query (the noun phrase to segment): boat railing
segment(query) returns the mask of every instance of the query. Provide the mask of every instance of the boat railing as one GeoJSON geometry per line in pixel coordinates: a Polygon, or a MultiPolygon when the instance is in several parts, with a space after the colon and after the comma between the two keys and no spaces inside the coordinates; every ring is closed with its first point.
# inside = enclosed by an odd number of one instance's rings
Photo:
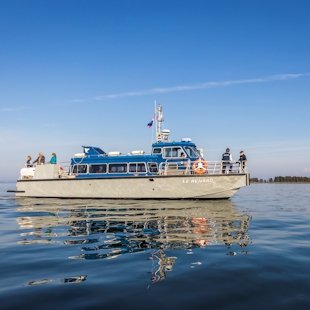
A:
{"type": "Polygon", "coordinates": [[[70,168],[70,161],[65,161],[67,162],[61,162],[59,165],[59,178],[71,178],[76,176],[72,175],[70,168]]]}
{"type": "Polygon", "coordinates": [[[241,162],[213,161],[206,161],[202,159],[199,159],[194,161],[188,160],[179,161],[171,160],[167,160],[159,165],[159,174],[164,175],[201,174],[228,174],[247,173],[247,161],[241,162]]]}
{"type": "Polygon", "coordinates": [[[164,162],[160,163],[159,168],[159,174],[162,175],[170,175],[187,174],[191,174],[190,167],[190,160],[179,161],[171,160],[170,161],[169,159],[164,162]]]}
{"type": "MultiPolygon", "coordinates": [[[[160,163],[158,171],[151,174],[166,175],[179,175],[202,174],[228,174],[247,173],[247,161],[240,162],[214,161],[206,161],[202,159],[192,160],[188,159],[182,160],[167,159],[165,162],[160,163]]],[[[70,162],[61,162],[59,165],[59,178],[75,178],[76,176],[71,169],[70,162]]]]}

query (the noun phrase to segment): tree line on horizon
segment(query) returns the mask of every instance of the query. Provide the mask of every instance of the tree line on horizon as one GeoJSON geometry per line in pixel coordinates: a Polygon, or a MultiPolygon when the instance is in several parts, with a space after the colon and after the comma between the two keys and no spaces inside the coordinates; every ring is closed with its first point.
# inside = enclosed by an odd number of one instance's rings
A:
{"type": "Polygon", "coordinates": [[[287,183],[310,183],[310,177],[288,176],[275,176],[274,178],[270,178],[267,180],[255,178],[250,178],[250,182],[253,183],[282,183],[280,182],[287,183]]]}

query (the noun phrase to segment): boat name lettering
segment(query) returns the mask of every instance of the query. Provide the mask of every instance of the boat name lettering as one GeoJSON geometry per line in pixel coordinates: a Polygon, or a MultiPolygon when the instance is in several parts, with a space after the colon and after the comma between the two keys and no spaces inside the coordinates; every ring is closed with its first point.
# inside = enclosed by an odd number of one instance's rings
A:
{"type": "Polygon", "coordinates": [[[187,184],[192,183],[208,183],[213,182],[213,179],[207,178],[209,179],[203,178],[205,179],[191,179],[193,180],[185,179],[181,180],[184,181],[181,183],[189,183],[187,184]]]}

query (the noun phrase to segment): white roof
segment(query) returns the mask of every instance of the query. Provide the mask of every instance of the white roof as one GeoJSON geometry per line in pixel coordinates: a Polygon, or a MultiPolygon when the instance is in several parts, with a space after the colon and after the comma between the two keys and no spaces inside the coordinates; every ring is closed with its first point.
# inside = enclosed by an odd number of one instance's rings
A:
{"type": "Polygon", "coordinates": [[[108,152],[108,156],[117,156],[121,155],[121,152],[115,151],[111,152],[108,152]]]}
{"type": "Polygon", "coordinates": [[[135,150],[137,151],[132,151],[131,154],[134,155],[142,155],[146,153],[142,150],[135,150]]]}

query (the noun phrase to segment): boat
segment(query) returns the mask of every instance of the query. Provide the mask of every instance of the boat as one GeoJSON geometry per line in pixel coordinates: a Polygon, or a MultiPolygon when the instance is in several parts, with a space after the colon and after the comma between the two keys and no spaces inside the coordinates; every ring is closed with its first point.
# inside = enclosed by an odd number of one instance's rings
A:
{"type": "Polygon", "coordinates": [[[229,167],[220,161],[208,161],[203,158],[203,150],[197,147],[195,143],[189,138],[184,138],[177,142],[169,140],[170,130],[162,129],[163,117],[163,108],[159,105],[154,116],[156,127],[156,140],[152,145],[151,154],[146,154],[143,150],[138,150],[125,154],[118,151],[106,152],[99,147],[88,145],[82,147],[84,151],[73,155],[70,161],[57,164],[36,165],[35,167],[22,168],[16,184],[16,190],[8,190],[14,192],[16,197],[59,198],[122,199],[228,199],[242,187],[249,185],[249,176],[246,163],[230,163],[229,167]]]}

